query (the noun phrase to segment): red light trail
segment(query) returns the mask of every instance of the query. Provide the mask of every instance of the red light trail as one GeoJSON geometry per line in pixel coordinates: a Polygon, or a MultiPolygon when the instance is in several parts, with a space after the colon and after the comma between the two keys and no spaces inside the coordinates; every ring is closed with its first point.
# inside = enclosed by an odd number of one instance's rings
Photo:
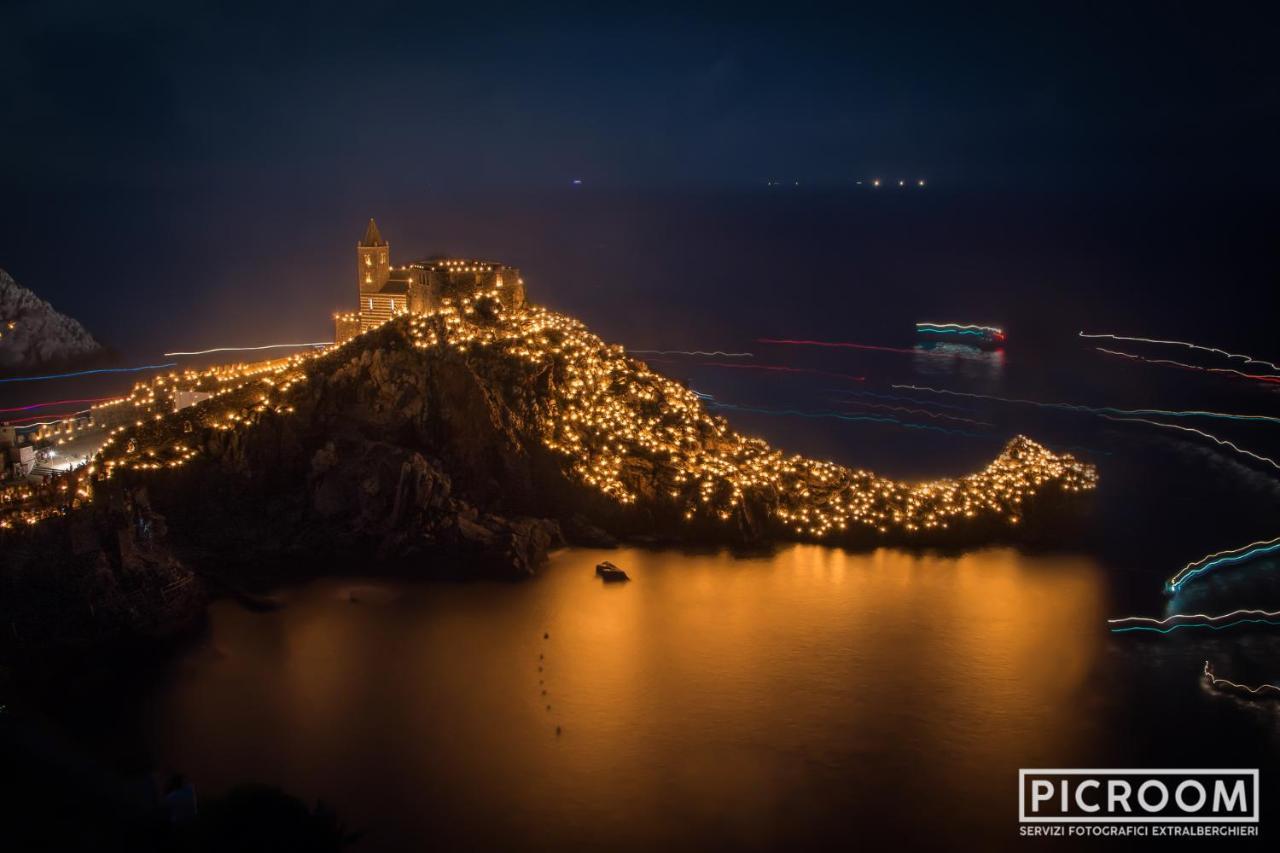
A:
{"type": "Polygon", "coordinates": [[[119,399],[119,395],[115,396],[95,398],[72,399],[53,401],[49,401],[11,408],[0,408],[0,413],[26,411],[34,409],[58,405],[64,405],[80,403],[92,403],[105,401],[119,399]]]}
{"type": "MultiPolygon", "coordinates": [[[[8,423],[13,424],[24,424],[33,421],[38,421],[42,419],[54,419],[45,421],[42,425],[56,423],[62,420],[76,416],[79,412],[68,412],[57,414],[43,414],[22,418],[9,420],[8,423]]],[[[88,410],[80,410],[81,412],[88,410]]]]}
{"type": "Polygon", "coordinates": [[[774,365],[739,364],[720,362],[704,362],[697,366],[705,366],[731,369],[752,370],[783,373],[802,373],[842,378],[859,382],[866,381],[866,377],[811,368],[804,368],[774,365]]]}
{"type": "Polygon", "coordinates": [[[1280,384],[1280,376],[1252,374],[1231,368],[1217,368],[1191,364],[1169,359],[1155,359],[1125,352],[1096,347],[1096,351],[1106,354],[1157,365],[1175,367],[1190,370],[1213,373],[1233,374],[1246,379],[1276,384],[1280,384]]]}

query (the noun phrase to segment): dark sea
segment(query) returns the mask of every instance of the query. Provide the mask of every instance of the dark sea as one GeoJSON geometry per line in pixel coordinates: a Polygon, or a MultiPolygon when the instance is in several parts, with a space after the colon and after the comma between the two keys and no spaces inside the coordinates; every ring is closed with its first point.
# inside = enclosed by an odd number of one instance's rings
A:
{"type": "MultiPolygon", "coordinates": [[[[1280,253],[1274,200],[1245,194],[976,192],[942,188],[812,190],[799,188],[640,192],[584,188],[513,194],[408,191],[354,200],[304,188],[229,208],[176,192],[122,200],[105,191],[3,225],[0,265],[117,348],[121,365],[158,363],[166,351],[329,339],[329,314],[352,306],[354,247],[368,215],[376,216],[396,263],[438,252],[500,260],[521,267],[530,298],[579,317],[604,338],[640,350],[725,352],[646,354],[653,367],[686,380],[735,426],[786,448],[910,480],[959,475],[982,466],[1019,432],[1096,464],[1101,479],[1080,534],[1046,549],[996,547],[962,553],[785,546],[769,557],[638,549],[558,552],[538,579],[519,585],[382,582],[333,579],[279,591],[287,606],[269,614],[216,602],[207,635],[92,710],[55,714],[69,737],[109,756],[105,741],[126,732],[156,766],[180,769],[210,795],[247,780],[274,783],[309,800],[324,799],[365,836],[358,849],[794,849],[807,846],[1026,849],[1051,842],[1018,837],[1019,767],[1261,767],[1264,844],[1280,830],[1280,702],[1248,702],[1205,687],[1202,666],[1244,684],[1280,683],[1280,636],[1271,624],[1135,635],[1108,632],[1108,617],[1280,608],[1280,560],[1263,558],[1213,571],[1167,596],[1164,582],[1187,562],[1280,532],[1280,426],[1275,422],[1131,410],[1280,416],[1280,384],[1207,368],[1274,375],[1266,365],[1174,345],[1081,338],[1080,331],[1185,341],[1279,363],[1280,253]],[[1008,337],[1000,352],[920,343],[913,326],[921,321],[1000,326],[1008,337]],[[592,568],[605,555],[634,576],[629,585],[602,587],[592,568]]],[[[0,385],[0,406],[112,393],[128,386],[128,375],[0,385]]]]}

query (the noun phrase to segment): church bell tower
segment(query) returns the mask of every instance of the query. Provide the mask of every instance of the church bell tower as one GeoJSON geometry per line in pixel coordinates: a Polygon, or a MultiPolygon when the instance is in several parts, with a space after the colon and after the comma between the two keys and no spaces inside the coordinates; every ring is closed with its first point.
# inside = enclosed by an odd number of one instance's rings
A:
{"type": "Polygon", "coordinates": [[[357,244],[357,274],[360,294],[380,292],[388,281],[389,273],[389,244],[382,239],[375,221],[371,218],[368,223],[363,239],[357,244]]]}

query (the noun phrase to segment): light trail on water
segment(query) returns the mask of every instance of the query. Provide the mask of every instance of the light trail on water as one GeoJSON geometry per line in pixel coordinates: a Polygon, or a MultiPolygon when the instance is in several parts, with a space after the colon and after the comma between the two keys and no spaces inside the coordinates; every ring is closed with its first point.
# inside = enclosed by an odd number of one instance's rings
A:
{"type": "Polygon", "coordinates": [[[757,343],[777,345],[859,350],[888,352],[935,358],[989,361],[992,356],[974,351],[973,353],[935,352],[927,349],[895,347],[847,342],[835,342],[795,339],[758,338],[757,343]]]}
{"type": "Polygon", "coordinates": [[[1169,359],[1155,359],[1135,354],[1095,346],[1096,351],[1106,354],[1156,365],[1177,367],[1183,369],[1212,373],[1232,374],[1247,379],[1276,384],[1280,384],[1280,376],[1273,376],[1247,373],[1233,368],[1215,368],[1181,362],[1169,359]]]}
{"type": "Polygon", "coordinates": [[[1229,688],[1235,690],[1242,691],[1255,696],[1280,696],[1280,685],[1266,683],[1256,686],[1245,685],[1215,676],[1209,662],[1205,660],[1204,669],[1204,676],[1209,679],[1211,686],[1217,689],[1229,688]]]}
{"type": "Polygon", "coordinates": [[[940,329],[966,333],[979,333],[988,332],[993,334],[1004,335],[1003,330],[997,327],[971,324],[942,323],[924,322],[919,322],[915,324],[918,329],[940,329]]]}
{"type": "Polygon", "coordinates": [[[1114,633],[1137,632],[1149,632],[1163,634],[1186,628],[1205,628],[1213,630],[1223,630],[1245,624],[1261,624],[1280,626],[1280,610],[1270,611],[1255,609],[1238,609],[1228,613],[1216,615],[1202,614],[1176,614],[1160,619],[1152,617],[1130,616],[1106,620],[1114,633]]]}
{"type": "Polygon", "coordinates": [[[900,426],[904,428],[931,431],[967,437],[987,439],[993,437],[984,434],[926,424],[913,423],[887,416],[865,415],[855,415],[843,412],[829,411],[809,412],[793,409],[775,409],[745,406],[720,402],[709,402],[707,407],[770,415],[800,417],[812,419],[826,418],[852,422],[861,422],[880,423],[900,426]]]}
{"type": "Polygon", "coordinates": [[[87,398],[52,401],[31,404],[24,406],[9,408],[0,408],[0,413],[26,411],[58,405],[66,405],[80,403],[92,403],[120,399],[119,395],[110,397],[87,398]]]}
{"type": "Polygon", "coordinates": [[[830,392],[846,395],[870,397],[871,398],[913,403],[919,405],[928,405],[938,408],[968,412],[976,411],[973,407],[935,401],[927,401],[900,395],[886,394],[862,390],[844,389],[823,389],[830,392]]]}
{"type": "Polygon", "coordinates": [[[891,388],[941,395],[987,400],[1009,404],[1028,405],[1043,408],[1080,412],[1099,415],[1155,415],[1167,417],[1200,417],[1250,422],[1260,422],[1280,424],[1280,417],[1267,415],[1246,415],[1198,410],[1124,409],[1112,407],[1100,407],[1071,403],[1049,402],[957,391],[905,384],[892,384],[891,388]]]}
{"type": "Polygon", "coordinates": [[[754,353],[746,352],[706,351],[698,350],[687,351],[681,350],[658,350],[628,349],[627,352],[633,354],[676,355],[699,357],[754,358],[754,353]]]}
{"type": "Polygon", "coordinates": [[[753,370],[757,371],[794,374],[809,374],[841,378],[859,382],[866,381],[866,377],[855,375],[821,370],[813,368],[801,368],[779,365],[740,364],[719,362],[704,362],[696,365],[700,367],[713,367],[727,369],[753,370]]]}
{"type": "Polygon", "coordinates": [[[332,341],[325,342],[291,343],[284,343],[258,346],[238,347],[234,346],[224,347],[217,347],[199,351],[167,352],[163,354],[167,357],[180,356],[195,356],[225,352],[258,351],[285,348],[301,348],[310,347],[315,348],[333,345],[332,341]]]}
{"type": "Polygon", "coordinates": [[[42,418],[49,418],[54,420],[45,421],[41,424],[31,424],[32,426],[59,423],[63,420],[74,417],[79,414],[90,410],[84,410],[55,414],[44,414],[10,420],[7,422],[13,424],[23,424],[32,421],[36,421],[42,418]]]}
{"type": "Polygon", "coordinates": [[[27,377],[19,377],[0,379],[0,384],[61,379],[100,374],[129,373],[162,369],[176,366],[177,362],[167,362],[169,363],[146,365],[127,368],[105,368],[66,373],[27,377]]]}
{"type": "Polygon", "coordinates": [[[1241,447],[1232,442],[1195,428],[1174,424],[1170,424],[1143,418],[1117,417],[1106,415],[1101,415],[1108,420],[1129,423],[1141,423],[1192,433],[1208,439],[1221,446],[1228,447],[1238,453],[1269,465],[1280,471],[1280,462],[1241,447]]]}
{"type": "Polygon", "coordinates": [[[1242,360],[1247,364],[1257,364],[1264,365],[1274,371],[1280,371],[1280,366],[1272,362],[1241,354],[1232,353],[1215,347],[1210,347],[1184,341],[1156,339],[1107,333],[1087,333],[1079,330],[1078,336],[1087,339],[1108,339],[1112,340],[1176,346],[1220,355],[1229,359],[1242,360]]]}
{"type": "Polygon", "coordinates": [[[1175,594],[1184,583],[1220,565],[1232,565],[1247,561],[1263,555],[1280,551],[1280,537],[1254,542],[1246,545],[1209,554],[1187,564],[1166,582],[1166,589],[1175,594]]]}
{"type": "Polygon", "coordinates": [[[943,419],[969,423],[979,426],[988,427],[994,426],[991,423],[961,416],[932,412],[924,409],[880,403],[849,401],[834,401],[842,402],[846,405],[858,406],[899,412],[907,414],[921,415],[936,419],[943,419]]]}

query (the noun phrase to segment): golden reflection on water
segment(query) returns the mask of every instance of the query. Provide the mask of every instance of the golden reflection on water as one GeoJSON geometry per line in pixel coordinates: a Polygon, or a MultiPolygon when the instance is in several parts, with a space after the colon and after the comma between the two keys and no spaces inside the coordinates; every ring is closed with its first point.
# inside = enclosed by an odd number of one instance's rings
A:
{"type": "Polygon", "coordinates": [[[325,582],[291,591],[285,610],[250,614],[225,601],[214,605],[211,650],[193,653],[156,704],[157,750],[172,764],[212,789],[255,778],[334,803],[350,823],[457,843],[554,847],[575,842],[641,847],[686,842],[761,844],[825,832],[836,814],[856,820],[890,819],[894,804],[946,790],[957,812],[1008,812],[1017,768],[1069,757],[1088,733],[1073,710],[1100,653],[1105,592],[1100,568],[1084,557],[1022,555],[999,548],[950,557],[883,550],[858,555],[814,546],[794,546],[765,558],[639,550],[560,552],[540,578],[525,584],[408,585],[325,582]],[[606,556],[631,574],[632,583],[605,585],[594,576],[594,564],[606,556]]]}

